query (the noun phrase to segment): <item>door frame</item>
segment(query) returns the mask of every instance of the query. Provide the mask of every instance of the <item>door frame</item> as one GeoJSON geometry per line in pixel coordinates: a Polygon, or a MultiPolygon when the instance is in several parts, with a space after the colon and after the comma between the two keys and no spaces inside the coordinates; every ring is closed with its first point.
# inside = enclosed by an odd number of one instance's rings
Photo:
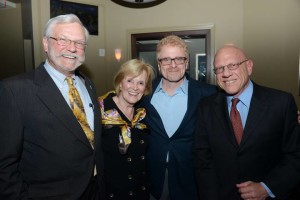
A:
{"type": "MultiPolygon", "coordinates": [[[[149,29],[133,29],[127,31],[127,50],[129,58],[137,58],[137,54],[136,41],[141,40],[159,40],[164,37],[168,35],[172,34],[176,35],[180,37],[187,35],[191,35],[197,37],[197,36],[206,38],[205,46],[207,58],[207,83],[216,84],[215,76],[213,70],[213,57],[215,53],[214,26],[213,24],[205,24],[203,25],[190,26],[174,27],[148,28],[149,29]]],[[[189,69],[192,70],[194,69],[189,69]]]]}

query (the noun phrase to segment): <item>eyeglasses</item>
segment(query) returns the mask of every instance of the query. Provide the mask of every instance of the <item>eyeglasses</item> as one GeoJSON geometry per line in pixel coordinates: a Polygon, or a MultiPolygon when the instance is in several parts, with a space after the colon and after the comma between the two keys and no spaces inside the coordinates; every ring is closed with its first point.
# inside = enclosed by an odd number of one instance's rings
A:
{"type": "Polygon", "coordinates": [[[58,45],[64,46],[68,46],[69,45],[73,42],[74,42],[75,47],[78,49],[84,49],[87,45],[86,43],[77,41],[74,41],[67,39],[63,38],[59,38],[49,37],[51,39],[56,40],[58,45]]]}
{"type": "Polygon", "coordinates": [[[157,60],[163,65],[170,65],[172,62],[173,60],[177,65],[184,64],[186,62],[187,58],[185,57],[177,57],[173,58],[168,57],[159,59],[157,60]]]}
{"type": "Polygon", "coordinates": [[[226,67],[230,70],[234,70],[236,69],[242,64],[247,61],[249,60],[247,59],[245,60],[235,64],[229,64],[225,66],[223,66],[213,69],[213,70],[215,74],[219,74],[223,72],[224,72],[224,68],[226,67]]]}

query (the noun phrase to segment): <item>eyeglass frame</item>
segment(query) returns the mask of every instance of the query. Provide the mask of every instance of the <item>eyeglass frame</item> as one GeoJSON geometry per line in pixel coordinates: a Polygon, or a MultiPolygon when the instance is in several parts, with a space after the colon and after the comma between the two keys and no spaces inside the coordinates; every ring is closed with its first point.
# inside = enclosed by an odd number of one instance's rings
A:
{"type": "Polygon", "coordinates": [[[159,63],[163,65],[171,65],[172,63],[173,60],[176,65],[178,65],[185,64],[188,59],[187,57],[177,57],[173,58],[168,57],[164,58],[158,59],[159,63]],[[165,58],[166,59],[169,59],[170,61],[170,63],[166,64],[161,63],[163,62],[164,59],[165,61],[166,62],[165,58]],[[176,63],[180,60],[177,59],[181,59],[184,61],[181,63],[176,63]]]}
{"type": "Polygon", "coordinates": [[[242,64],[245,62],[249,61],[249,59],[247,59],[238,63],[225,65],[225,66],[221,66],[217,68],[214,68],[213,70],[215,74],[220,74],[224,72],[226,66],[230,72],[231,71],[236,69],[242,64]],[[219,70],[221,70],[220,72],[216,72],[219,70]]]}
{"type": "Polygon", "coordinates": [[[71,45],[72,41],[73,42],[76,48],[79,49],[84,49],[87,45],[86,43],[72,40],[64,38],[57,37],[59,38],[51,37],[47,37],[56,41],[58,45],[64,46],[68,46],[71,45]],[[62,41],[66,43],[67,44],[62,44],[59,42],[63,42],[62,41]],[[77,45],[82,45],[82,47],[80,46],[77,45]]]}

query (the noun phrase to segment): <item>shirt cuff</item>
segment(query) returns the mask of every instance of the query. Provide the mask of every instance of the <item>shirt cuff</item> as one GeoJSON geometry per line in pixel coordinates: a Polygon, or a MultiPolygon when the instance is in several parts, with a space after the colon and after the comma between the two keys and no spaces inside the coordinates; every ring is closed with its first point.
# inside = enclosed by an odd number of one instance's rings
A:
{"type": "Polygon", "coordinates": [[[264,187],[267,192],[269,196],[269,197],[274,198],[275,198],[275,196],[269,188],[262,182],[260,182],[263,187],[264,187]]]}

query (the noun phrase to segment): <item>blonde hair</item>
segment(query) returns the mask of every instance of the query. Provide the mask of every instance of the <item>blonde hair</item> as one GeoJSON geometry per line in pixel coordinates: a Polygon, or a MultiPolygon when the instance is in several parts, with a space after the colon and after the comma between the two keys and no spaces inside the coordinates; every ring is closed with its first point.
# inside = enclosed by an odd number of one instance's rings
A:
{"type": "Polygon", "coordinates": [[[143,71],[145,71],[147,75],[146,82],[145,84],[146,88],[144,94],[145,95],[147,95],[151,93],[152,91],[152,81],[154,78],[154,74],[153,67],[149,64],[144,62],[144,61],[137,59],[134,59],[130,60],[121,65],[120,69],[119,69],[114,78],[114,86],[116,93],[116,95],[119,95],[120,91],[120,87],[119,86],[124,77],[128,75],[136,77],[143,73],[143,71]]]}
{"type": "Polygon", "coordinates": [[[183,39],[175,35],[170,35],[168,36],[167,36],[158,42],[160,43],[157,44],[156,53],[157,59],[159,59],[160,53],[162,47],[167,45],[172,46],[176,46],[183,49],[187,58],[189,58],[188,52],[188,48],[186,44],[183,39]]]}

